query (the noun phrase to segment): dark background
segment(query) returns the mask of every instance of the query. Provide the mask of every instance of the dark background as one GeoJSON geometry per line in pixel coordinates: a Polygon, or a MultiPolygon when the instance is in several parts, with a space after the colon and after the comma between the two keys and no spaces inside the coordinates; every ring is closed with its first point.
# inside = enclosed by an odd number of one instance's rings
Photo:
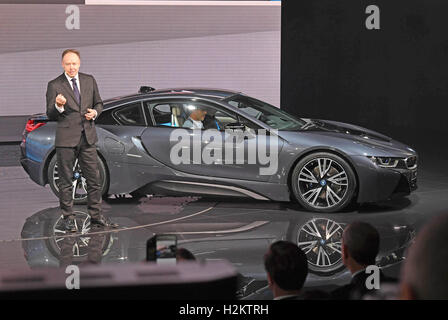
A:
{"type": "Polygon", "coordinates": [[[442,161],[448,159],[448,111],[448,18],[448,0],[346,0],[342,1],[328,0],[282,0],[281,108],[302,117],[336,120],[361,125],[388,135],[417,149],[421,160],[442,161]],[[380,30],[366,30],[365,21],[369,14],[365,13],[367,5],[377,5],[380,9],[380,30]]]}

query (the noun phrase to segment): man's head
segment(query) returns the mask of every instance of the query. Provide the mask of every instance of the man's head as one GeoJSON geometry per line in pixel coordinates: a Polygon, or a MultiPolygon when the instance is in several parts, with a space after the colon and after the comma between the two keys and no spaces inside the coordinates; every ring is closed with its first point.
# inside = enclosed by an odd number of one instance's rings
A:
{"type": "Polygon", "coordinates": [[[71,77],[75,77],[78,73],[80,66],[80,52],[74,49],[66,49],[62,54],[62,66],[66,74],[71,77]]]}
{"type": "Polygon", "coordinates": [[[420,231],[417,236],[414,243],[409,249],[406,259],[401,271],[401,278],[400,291],[402,299],[448,299],[448,251],[446,247],[448,240],[448,213],[435,218],[420,231]]]}
{"type": "Polygon", "coordinates": [[[349,224],[343,232],[342,241],[342,257],[344,265],[353,273],[363,269],[370,265],[374,265],[376,261],[376,257],[379,251],[380,240],[378,231],[371,225],[364,222],[357,221],[349,224]]]}
{"type": "Polygon", "coordinates": [[[178,248],[176,251],[176,258],[177,262],[191,261],[195,261],[196,259],[194,255],[188,250],[184,248],[178,248]]]}
{"type": "Polygon", "coordinates": [[[264,265],[267,273],[268,281],[270,287],[274,293],[274,297],[291,294],[297,294],[302,288],[308,273],[308,264],[306,256],[302,250],[296,245],[290,242],[284,241],[279,241],[272,244],[264,257],[264,265]]]}
{"type": "Polygon", "coordinates": [[[205,109],[200,106],[194,106],[194,107],[190,114],[190,118],[196,121],[203,121],[207,112],[205,109]]]}

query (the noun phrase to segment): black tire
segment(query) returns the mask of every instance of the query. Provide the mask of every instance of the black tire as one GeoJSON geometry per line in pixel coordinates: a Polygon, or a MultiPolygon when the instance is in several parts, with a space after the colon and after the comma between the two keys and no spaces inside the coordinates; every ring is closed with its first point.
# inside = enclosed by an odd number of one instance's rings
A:
{"type": "Polygon", "coordinates": [[[291,183],[292,193],[294,197],[305,209],[316,212],[329,213],[340,211],[350,204],[356,191],[357,185],[356,177],[353,170],[346,160],[334,154],[327,152],[317,152],[308,155],[301,159],[295,167],[292,174],[291,183]],[[320,174],[324,174],[323,178],[320,174]],[[299,182],[299,175],[301,180],[299,182]]]}
{"type": "MultiPolygon", "coordinates": [[[[59,189],[57,185],[56,181],[54,177],[57,176],[57,172],[54,171],[57,170],[57,157],[55,153],[49,163],[47,173],[48,182],[53,193],[59,198],[59,189]]],[[[108,184],[108,180],[105,166],[103,162],[98,155],[98,165],[102,187],[102,195],[105,196],[107,191],[108,184]]],[[[76,192],[75,196],[74,203],[76,205],[82,205],[87,203],[87,193],[76,192]]],[[[82,179],[82,172],[81,174],[79,179],[82,179]]],[[[79,166],[76,167],[79,168],[79,166]]]]}
{"type": "Polygon", "coordinates": [[[130,195],[136,200],[143,199],[141,198],[146,198],[147,196],[148,195],[138,190],[135,191],[131,192],[130,191],[130,195]]]}

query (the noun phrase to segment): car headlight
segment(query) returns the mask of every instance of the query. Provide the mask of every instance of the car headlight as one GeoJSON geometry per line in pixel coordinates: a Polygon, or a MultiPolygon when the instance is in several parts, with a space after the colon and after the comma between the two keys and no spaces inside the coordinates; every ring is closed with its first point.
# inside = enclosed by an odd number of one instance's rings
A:
{"type": "Polygon", "coordinates": [[[385,168],[396,168],[398,164],[400,159],[396,158],[386,157],[375,157],[371,156],[373,157],[369,157],[369,159],[379,166],[385,168]]]}

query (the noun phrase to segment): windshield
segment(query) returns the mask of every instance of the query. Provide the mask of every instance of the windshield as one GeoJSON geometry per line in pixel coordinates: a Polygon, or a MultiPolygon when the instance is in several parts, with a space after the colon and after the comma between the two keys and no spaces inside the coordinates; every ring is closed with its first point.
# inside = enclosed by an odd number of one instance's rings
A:
{"type": "Polygon", "coordinates": [[[259,100],[247,96],[235,95],[223,100],[246,114],[263,122],[274,129],[283,130],[300,130],[306,123],[306,122],[291,115],[271,105],[259,100]]]}

